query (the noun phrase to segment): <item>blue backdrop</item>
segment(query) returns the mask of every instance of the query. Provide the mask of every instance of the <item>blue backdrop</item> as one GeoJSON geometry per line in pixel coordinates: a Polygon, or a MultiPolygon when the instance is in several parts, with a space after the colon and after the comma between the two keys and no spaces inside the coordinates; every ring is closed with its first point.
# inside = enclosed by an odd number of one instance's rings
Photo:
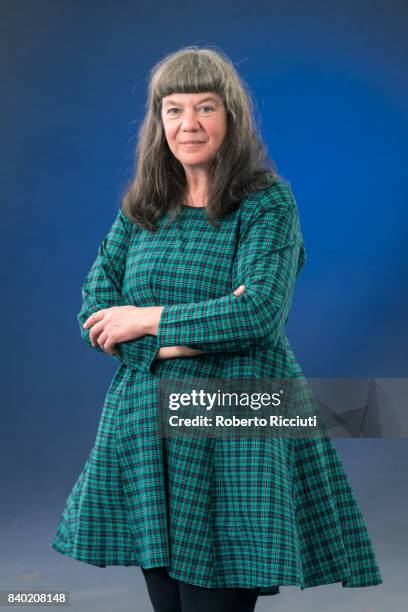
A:
{"type": "MultiPolygon", "coordinates": [[[[298,280],[286,333],[307,377],[407,377],[407,343],[408,243],[407,234],[408,50],[408,8],[405,2],[245,2],[241,0],[199,3],[82,2],[30,0],[1,2],[2,124],[1,171],[3,220],[2,287],[3,382],[2,403],[2,473],[0,589],[67,588],[82,610],[120,610],[131,610],[137,590],[142,611],[150,606],[137,568],[95,568],[58,555],[48,547],[63,505],[93,443],[104,397],[117,362],[108,356],[91,351],[81,340],[76,316],[81,304],[80,288],[120,204],[119,196],[132,172],[136,133],[143,117],[148,73],[160,57],[185,45],[216,46],[230,56],[253,94],[261,131],[279,172],[290,182],[299,207],[308,260],[298,280]]],[[[406,585],[402,570],[406,559],[407,529],[403,518],[407,509],[406,440],[336,440],[372,536],[386,584],[371,588],[339,591],[338,584],[299,593],[297,587],[283,589],[279,609],[338,610],[346,603],[351,611],[380,612],[384,609],[401,610],[406,585]]],[[[272,610],[277,601],[264,597],[256,609],[272,610]]]]}

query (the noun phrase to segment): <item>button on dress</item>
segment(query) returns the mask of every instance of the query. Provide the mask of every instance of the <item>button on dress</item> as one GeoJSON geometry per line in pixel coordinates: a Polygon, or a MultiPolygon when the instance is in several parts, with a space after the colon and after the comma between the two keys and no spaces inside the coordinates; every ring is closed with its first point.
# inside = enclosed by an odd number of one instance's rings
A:
{"type": "Polygon", "coordinates": [[[281,178],[268,187],[249,195],[215,227],[206,221],[206,207],[185,206],[172,222],[167,212],[160,218],[157,232],[151,232],[131,222],[120,208],[82,287],[82,306],[78,316],[82,338],[90,347],[89,330],[81,328],[86,319],[97,310],[121,305],[164,306],[156,336],[149,334],[117,345],[121,353],[112,357],[120,363],[107,390],[94,445],[66,501],[51,547],[56,551],[80,561],[102,567],[112,565],[152,567],[166,566],[170,575],[185,582],[210,588],[259,587],[261,596],[278,594],[280,585],[298,585],[301,589],[340,581],[343,587],[363,587],[383,583],[365,521],[331,438],[222,438],[160,437],[157,427],[157,381],[163,378],[297,378],[304,377],[284,332],[298,274],[307,260],[296,201],[288,184],[281,178]],[[207,352],[193,357],[155,359],[159,347],[185,345],[207,352]],[[239,297],[232,294],[242,283],[247,287],[239,297]]]}

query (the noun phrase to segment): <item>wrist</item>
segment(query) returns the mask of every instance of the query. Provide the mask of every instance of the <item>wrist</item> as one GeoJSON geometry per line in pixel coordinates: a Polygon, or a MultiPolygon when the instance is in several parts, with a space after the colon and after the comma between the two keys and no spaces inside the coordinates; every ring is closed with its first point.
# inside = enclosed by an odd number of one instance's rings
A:
{"type": "Polygon", "coordinates": [[[145,315],[143,325],[145,334],[157,335],[158,331],[158,327],[162,311],[164,307],[162,306],[153,306],[151,307],[144,307],[145,315]]]}

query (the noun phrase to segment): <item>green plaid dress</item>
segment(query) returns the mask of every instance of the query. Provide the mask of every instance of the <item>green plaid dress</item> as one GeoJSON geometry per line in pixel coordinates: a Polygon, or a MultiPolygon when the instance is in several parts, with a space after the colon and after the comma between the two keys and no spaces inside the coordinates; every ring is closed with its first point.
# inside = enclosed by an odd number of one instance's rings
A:
{"type": "Polygon", "coordinates": [[[282,180],[243,199],[238,209],[228,214],[216,229],[206,221],[206,209],[185,205],[172,223],[165,212],[155,233],[130,222],[121,209],[101,245],[82,288],[83,304],[78,316],[82,338],[90,347],[89,331],[82,328],[83,322],[96,310],[119,305],[164,305],[157,336],[149,335],[119,344],[120,354],[113,357],[120,363],[108,388],[93,448],[67,500],[51,546],[54,550],[83,562],[103,567],[110,565],[153,567],[166,565],[171,576],[202,587],[260,587],[260,595],[278,594],[280,585],[298,585],[301,589],[341,581],[343,587],[361,587],[383,583],[369,534],[341,461],[330,438],[162,438],[157,429],[157,381],[162,378],[278,378],[303,376],[284,331],[291,304],[296,278],[306,259],[297,206],[289,185],[282,180]],[[154,359],[160,346],[187,345],[207,352],[193,357],[154,359]],[[231,292],[245,283],[246,291],[238,297],[231,292]]]}

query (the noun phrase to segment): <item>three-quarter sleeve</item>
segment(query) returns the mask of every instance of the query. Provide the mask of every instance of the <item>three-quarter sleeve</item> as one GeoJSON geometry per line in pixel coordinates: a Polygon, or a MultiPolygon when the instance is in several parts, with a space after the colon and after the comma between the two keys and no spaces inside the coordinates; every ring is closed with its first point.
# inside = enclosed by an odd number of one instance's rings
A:
{"type": "Polygon", "coordinates": [[[256,347],[274,347],[284,331],[293,296],[296,277],[305,260],[305,251],[296,202],[288,186],[280,184],[278,188],[269,188],[252,212],[250,219],[241,236],[233,265],[231,294],[199,302],[169,305],[164,306],[158,326],[158,346],[185,345],[208,352],[242,351],[256,347]],[[237,297],[232,292],[244,283],[246,289],[237,297]]]}
{"type": "MultiPolygon", "coordinates": [[[[84,323],[90,315],[99,310],[110,307],[127,305],[122,296],[122,286],[130,237],[132,229],[132,224],[127,218],[124,212],[120,209],[108,233],[98,248],[97,256],[90,269],[81,290],[82,296],[82,305],[77,317],[80,327],[81,337],[89,346],[102,353],[107,354],[99,345],[93,346],[89,336],[91,328],[83,328],[84,323]]],[[[158,349],[156,336],[148,334],[136,339],[116,344],[119,354],[111,354],[116,360],[131,367],[145,372],[149,371],[158,349]]]]}

